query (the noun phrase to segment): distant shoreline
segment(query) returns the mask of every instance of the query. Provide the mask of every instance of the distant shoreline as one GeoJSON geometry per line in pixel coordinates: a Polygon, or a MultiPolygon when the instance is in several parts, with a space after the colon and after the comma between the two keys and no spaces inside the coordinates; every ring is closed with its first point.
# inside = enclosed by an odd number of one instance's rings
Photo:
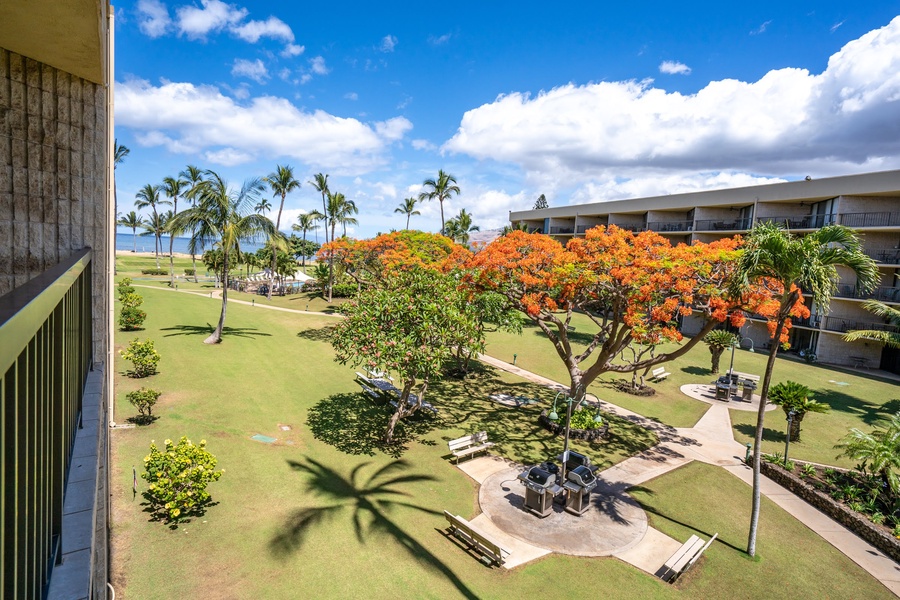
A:
{"type": "MultiPolygon", "coordinates": [[[[146,252],[139,251],[135,252],[128,250],[117,249],[115,252],[116,256],[134,256],[155,258],[156,254],[152,251],[146,252]]],[[[187,253],[173,252],[172,256],[176,258],[189,258],[192,256],[187,253]]],[[[159,257],[161,259],[170,257],[168,253],[160,252],[159,257]]],[[[195,255],[198,260],[200,259],[200,255],[195,255]]]]}

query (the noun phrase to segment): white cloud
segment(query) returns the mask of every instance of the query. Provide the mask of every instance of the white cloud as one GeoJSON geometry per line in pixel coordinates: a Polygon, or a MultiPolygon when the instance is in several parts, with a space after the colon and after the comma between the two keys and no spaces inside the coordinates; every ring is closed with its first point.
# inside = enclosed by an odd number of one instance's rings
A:
{"type": "Polygon", "coordinates": [[[262,37],[268,37],[290,43],[294,42],[294,35],[290,27],[278,18],[270,15],[265,21],[260,21],[252,20],[242,24],[234,26],[230,30],[239,38],[250,43],[255,43],[262,37]]]}
{"type": "Polygon", "coordinates": [[[349,92],[342,96],[346,99],[354,101],[358,100],[358,94],[355,92],[349,92]]]}
{"type": "Polygon", "coordinates": [[[750,35],[759,35],[765,33],[768,27],[772,22],[772,20],[767,20],[760,25],[757,29],[750,31],[750,35]]]}
{"type": "Polygon", "coordinates": [[[792,67],[771,71],[754,83],[729,79],[711,82],[696,93],[687,95],[654,87],[652,82],[621,81],[562,86],[533,96],[526,93],[511,93],[465,113],[456,134],[444,144],[443,150],[519,165],[530,177],[578,182],[608,175],[628,179],[639,169],[680,172],[703,171],[743,171],[760,174],[835,174],[897,167],[900,162],[900,16],[889,24],[850,42],[829,58],[827,67],[820,75],[792,67]]]}
{"type": "Polygon", "coordinates": [[[320,56],[317,56],[310,59],[309,58],[310,68],[312,72],[318,75],[325,75],[329,73],[330,69],[326,66],[324,57],[320,56]]]}
{"type": "Polygon", "coordinates": [[[694,173],[654,173],[650,171],[633,173],[633,178],[624,181],[610,173],[585,184],[575,191],[568,200],[569,204],[579,204],[633,198],[661,196],[710,190],[752,186],[783,182],[783,179],[762,177],[736,172],[694,173]]]}
{"type": "Polygon", "coordinates": [[[302,74],[299,80],[300,84],[305,84],[312,80],[312,75],[308,73],[303,73],[305,74],[302,74]]]}
{"type": "Polygon", "coordinates": [[[428,41],[431,45],[437,46],[445,44],[451,39],[451,35],[452,34],[448,33],[440,36],[435,36],[433,35],[429,36],[428,41]]]}
{"type": "MultiPolygon", "coordinates": [[[[138,17],[138,22],[141,32],[152,38],[157,38],[165,34],[168,30],[171,24],[171,20],[166,6],[158,0],[139,0],[136,6],[138,17]]],[[[117,20],[119,16],[117,12],[117,20]]]]}
{"type": "Polygon", "coordinates": [[[830,27],[830,33],[833,33],[845,23],[845,19],[841,21],[836,23],[830,27]]]}
{"type": "Polygon", "coordinates": [[[285,81],[289,80],[291,74],[291,70],[288,68],[284,68],[280,70],[278,74],[279,78],[285,81]]]}
{"type": "Polygon", "coordinates": [[[437,150],[437,146],[427,140],[423,139],[413,139],[411,142],[412,147],[417,150],[433,151],[437,150]]]}
{"type": "Polygon", "coordinates": [[[406,118],[398,117],[370,125],[356,119],[337,117],[320,110],[310,112],[299,109],[283,97],[261,96],[241,105],[212,86],[196,86],[190,83],[163,82],[158,87],[140,79],[117,83],[116,124],[131,129],[141,145],[162,146],[174,153],[204,153],[209,160],[231,165],[255,159],[293,158],[317,169],[327,169],[334,173],[362,173],[385,164],[385,151],[391,143],[400,139],[413,126],[406,118]]]}
{"type": "Polygon", "coordinates": [[[680,74],[687,75],[691,73],[691,68],[681,62],[675,61],[663,61],[659,66],[659,72],[666,74],[680,74]]]}
{"type": "Polygon", "coordinates": [[[234,26],[244,19],[248,14],[248,10],[217,0],[201,0],[202,8],[194,6],[182,6],[175,11],[178,17],[177,26],[180,34],[192,39],[204,39],[208,33],[220,31],[228,26],[234,26]]]}
{"type": "Polygon", "coordinates": [[[264,84],[269,75],[266,67],[260,59],[253,61],[242,59],[236,59],[231,70],[231,74],[237,77],[246,77],[254,80],[259,83],[264,84]]]}
{"type": "Polygon", "coordinates": [[[281,56],[287,58],[301,55],[305,50],[305,46],[290,43],[285,46],[284,50],[280,54],[281,56]]]}
{"type": "Polygon", "coordinates": [[[387,35],[381,40],[380,49],[381,51],[387,53],[393,52],[398,42],[397,37],[391,35],[387,35]]]}

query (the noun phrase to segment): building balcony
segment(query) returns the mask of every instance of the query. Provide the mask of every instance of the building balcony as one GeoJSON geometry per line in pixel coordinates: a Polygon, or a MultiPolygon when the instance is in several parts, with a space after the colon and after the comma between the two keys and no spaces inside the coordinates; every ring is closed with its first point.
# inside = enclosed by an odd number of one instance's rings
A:
{"type": "Polygon", "coordinates": [[[770,222],[779,224],[788,229],[816,229],[836,223],[837,219],[837,215],[829,214],[818,214],[816,215],[802,215],[774,216],[760,217],[757,222],[770,222]]]}
{"type": "Polygon", "coordinates": [[[880,264],[889,265],[900,265],[900,248],[868,248],[863,250],[865,254],[880,264]]]}
{"type": "MultiPolygon", "coordinates": [[[[811,315],[810,317],[804,318],[796,318],[792,317],[791,320],[792,327],[801,327],[815,329],[819,329],[822,319],[822,317],[818,315],[811,315]]],[[[748,314],[747,318],[753,321],[758,321],[767,322],[768,318],[759,314],[748,314]]]]}
{"type": "Polygon", "coordinates": [[[687,233],[692,231],[694,223],[692,220],[686,220],[682,221],[653,221],[647,223],[647,229],[651,231],[666,233],[687,233]]]}
{"type": "Polygon", "coordinates": [[[856,330],[873,330],[893,332],[900,331],[900,328],[890,324],[860,321],[850,318],[828,316],[823,319],[823,330],[841,333],[856,330]]]}
{"type": "Polygon", "coordinates": [[[619,228],[624,230],[629,231],[636,233],[642,232],[647,230],[647,226],[643,224],[621,224],[615,223],[609,225],[614,225],[619,228]]]}
{"type": "Polygon", "coordinates": [[[696,220],[694,223],[694,231],[743,231],[749,229],[752,224],[752,219],[747,218],[743,219],[716,219],[696,220]]]}
{"type": "Polygon", "coordinates": [[[900,287],[895,287],[881,286],[868,293],[864,293],[857,290],[854,285],[844,284],[839,284],[834,297],[843,298],[861,299],[868,300],[874,300],[891,303],[900,302],[900,287]]]}
{"type": "Polygon", "coordinates": [[[551,226],[549,229],[549,235],[558,235],[575,234],[575,229],[573,225],[573,227],[565,226],[551,226]]]}
{"type": "Polygon", "coordinates": [[[853,228],[884,227],[900,227],[900,212],[865,212],[863,213],[846,213],[840,215],[840,224],[853,228]]]}

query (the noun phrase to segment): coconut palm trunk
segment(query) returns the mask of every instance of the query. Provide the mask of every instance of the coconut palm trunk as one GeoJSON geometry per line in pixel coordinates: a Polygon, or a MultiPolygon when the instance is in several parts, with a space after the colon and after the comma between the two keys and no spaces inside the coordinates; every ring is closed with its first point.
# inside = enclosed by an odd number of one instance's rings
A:
{"type": "Polygon", "coordinates": [[[204,340],[204,344],[217,344],[221,342],[227,310],[228,292],[228,281],[229,259],[229,255],[226,251],[223,255],[223,270],[221,280],[223,284],[222,289],[222,303],[219,321],[216,328],[212,334],[204,340]]]}

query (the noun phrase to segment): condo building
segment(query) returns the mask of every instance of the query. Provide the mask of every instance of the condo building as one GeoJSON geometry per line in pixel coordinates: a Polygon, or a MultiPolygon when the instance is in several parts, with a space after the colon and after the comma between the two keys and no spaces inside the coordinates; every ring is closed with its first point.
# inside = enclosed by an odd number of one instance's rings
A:
{"type": "MultiPolygon", "coordinates": [[[[881,281],[875,291],[865,294],[856,293],[853,273],[842,268],[836,294],[829,307],[819,306],[807,295],[807,302],[812,314],[808,319],[795,320],[790,334],[791,352],[815,353],[817,361],[859,368],[879,369],[900,374],[900,350],[888,348],[874,341],[844,342],[842,334],[859,329],[897,331],[895,326],[863,309],[864,300],[873,299],[893,306],[900,305],[900,174],[900,170],[727,189],[593,203],[509,213],[513,226],[524,224],[529,230],[545,233],[563,243],[574,237],[583,237],[587,230],[598,225],[615,225],[635,232],[654,231],[676,243],[710,242],[723,237],[744,234],[758,222],[776,222],[800,236],[830,224],[842,224],[859,232],[866,253],[877,262],[881,281]]],[[[763,318],[751,315],[740,331],[743,348],[768,348],[769,335],[763,318]]],[[[700,330],[699,318],[684,318],[682,329],[687,336],[700,330]]]]}

